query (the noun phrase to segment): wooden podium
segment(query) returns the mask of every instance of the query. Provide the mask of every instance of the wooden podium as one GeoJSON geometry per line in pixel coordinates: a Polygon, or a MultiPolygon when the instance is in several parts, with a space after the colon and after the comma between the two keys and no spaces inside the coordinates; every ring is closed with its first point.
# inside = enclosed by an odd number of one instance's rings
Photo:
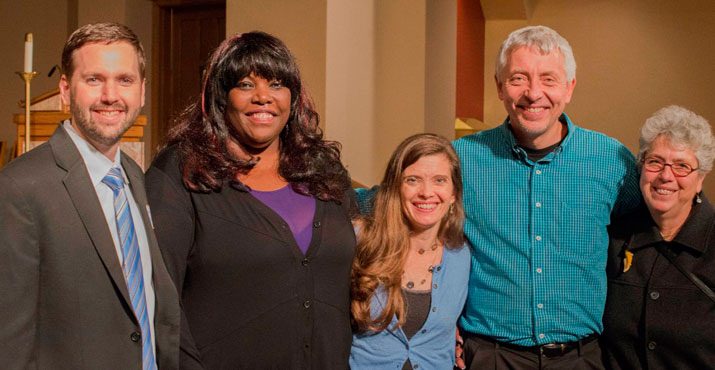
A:
{"type": "MultiPolygon", "coordinates": [[[[31,100],[30,127],[30,145],[31,149],[47,141],[62,122],[70,118],[68,107],[62,105],[58,89],[41,95],[31,100]]],[[[144,150],[144,132],[147,122],[146,115],[139,115],[134,123],[121,138],[121,150],[134,159],[141,167],[145,169],[144,150]]],[[[15,150],[10,156],[14,158],[23,154],[25,146],[25,113],[13,114],[13,121],[17,126],[15,150]]]]}

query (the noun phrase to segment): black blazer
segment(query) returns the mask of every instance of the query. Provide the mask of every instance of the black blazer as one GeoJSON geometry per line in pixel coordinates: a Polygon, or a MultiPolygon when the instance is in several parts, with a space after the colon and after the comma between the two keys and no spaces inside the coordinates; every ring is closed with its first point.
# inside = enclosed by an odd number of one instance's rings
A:
{"type": "MultiPolygon", "coordinates": [[[[64,128],[59,127],[48,142],[14,160],[0,173],[0,306],[0,366],[4,369],[141,369],[141,341],[133,341],[140,327],[133,314],[126,285],[109,229],[83,160],[64,128]]],[[[130,159],[122,153],[122,164],[130,181],[131,190],[142,214],[142,220],[145,224],[151,253],[156,300],[155,335],[158,366],[161,370],[178,368],[178,350],[180,313],[177,294],[161,257],[149,219],[142,170],[130,159]]]]}

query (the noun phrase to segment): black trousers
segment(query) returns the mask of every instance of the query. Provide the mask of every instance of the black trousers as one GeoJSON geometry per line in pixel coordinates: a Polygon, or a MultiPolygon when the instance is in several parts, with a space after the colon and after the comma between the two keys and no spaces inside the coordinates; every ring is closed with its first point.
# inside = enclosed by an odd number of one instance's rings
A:
{"type": "Polygon", "coordinates": [[[525,349],[518,349],[513,346],[506,346],[487,338],[467,333],[462,333],[464,340],[464,356],[467,369],[472,370],[520,370],[524,369],[563,370],[603,370],[604,366],[602,362],[601,351],[598,340],[594,340],[567,352],[562,355],[550,357],[538,354],[525,349]]]}

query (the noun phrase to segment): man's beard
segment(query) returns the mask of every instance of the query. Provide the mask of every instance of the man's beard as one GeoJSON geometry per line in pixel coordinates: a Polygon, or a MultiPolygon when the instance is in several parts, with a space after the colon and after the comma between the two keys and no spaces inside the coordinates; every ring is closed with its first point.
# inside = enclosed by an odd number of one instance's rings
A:
{"type": "Polygon", "coordinates": [[[129,111],[125,105],[121,104],[106,105],[102,104],[94,104],[90,106],[88,111],[82,110],[72,98],[70,108],[72,115],[74,121],[88,139],[108,147],[115,145],[121,138],[124,133],[131,127],[139,113],[139,110],[129,111]],[[119,109],[125,112],[125,120],[122,122],[119,130],[108,135],[100,129],[100,125],[92,120],[91,115],[92,111],[98,109],[119,109]]]}

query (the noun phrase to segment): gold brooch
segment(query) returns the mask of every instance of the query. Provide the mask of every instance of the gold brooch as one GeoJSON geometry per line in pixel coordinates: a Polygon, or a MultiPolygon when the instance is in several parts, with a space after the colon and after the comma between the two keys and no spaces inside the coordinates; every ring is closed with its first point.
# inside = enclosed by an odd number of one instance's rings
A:
{"type": "Polygon", "coordinates": [[[632,264],[633,258],[633,253],[629,251],[625,251],[623,260],[624,268],[623,266],[623,271],[624,273],[628,271],[630,268],[632,264]]]}

